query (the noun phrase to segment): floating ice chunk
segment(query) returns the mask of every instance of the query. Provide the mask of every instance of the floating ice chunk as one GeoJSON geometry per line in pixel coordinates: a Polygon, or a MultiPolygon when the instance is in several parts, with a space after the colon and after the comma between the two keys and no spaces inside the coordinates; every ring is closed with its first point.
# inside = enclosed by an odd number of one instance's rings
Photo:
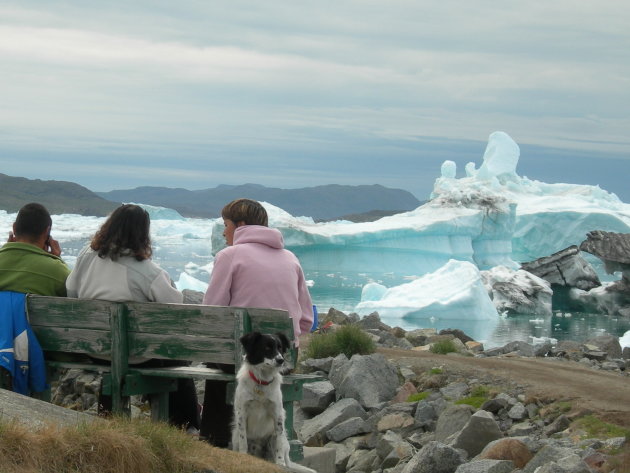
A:
{"type": "Polygon", "coordinates": [[[380,301],[387,290],[385,286],[374,282],[370,282],[363,287],[361,295],[361,301],[380,301]]]}
{"type": "Polygon", "coordinates": [[[179,291],[186,289],[203,292],[205,293],[208,287],[208,284],[197,279],[191,276],[184,272],[182,272],[179,277],[179,279],[174,283],[179,291]]]}
{"type": "Polygon", "coordinates": [[[624,334],[619,340],[619,345],[620,343],[622,349],[626,347],[630,347],[630,330],[629,330],[624,333],[624,334]]]}
{"type": "Polygon", "coordinates": [[[529,322],[532,323],[540,324],[544,322],[544,319],[540,318],[536,318],[538,319],[530,319],[529,322]]]}
{"type": "MultiPolygon", "coordinates": [[[[376,311],[386,323],[398,324],[395,319],[403,319],[407,325],[412,324],[415,319],[427,319],[434,317],[441,319],[488,320],[499,318],[497,312],[481,280],[480,272],[474,264],[463,261],[452,260],[436,271],[419,278],[411,282],[387,289],[379,300],[363,300],[356,306],[355,311],[360,315],[366,315],[376,311]]],[[[368,289],[366,295],[373,295],[372,291],[368,289]]]]}

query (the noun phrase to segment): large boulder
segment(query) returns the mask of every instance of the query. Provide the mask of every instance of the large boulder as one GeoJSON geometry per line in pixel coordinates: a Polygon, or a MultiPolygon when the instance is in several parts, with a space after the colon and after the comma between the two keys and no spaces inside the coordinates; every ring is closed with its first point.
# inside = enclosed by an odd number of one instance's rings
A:
{"type": "Polygon", "coordinates": [[[354,417],[367,418],[367,413],[355,399],[348,398],[340,400],[328,408],[327,410],[311,419],[305,420],[300,430],[300,437],[306,446],[322,446],[325,441],[327,432],[334,426],[344,421],[354,417]]]}
{"type": "Polygon", "coordinates": [[[516,468],[523,468],[534,456],[525,443],[517,439],[511,438],[503,438],[494,441],[488,444],[476,458],[480,459],[507,460],[512,461],[516,468]]]}
{"type": "Polygon", "coordinates": [[[492,414],[485,411],[479,410],[472,415],[467,423],[462,430],[455,434],[451,439],[450,445],[455,448],[462,449],[466,451],[471,458],[480,453],[486,445],[495,440],[502,438],[503,434],[492,414]]]}
{"type": "Polygon", "coordinates": [[[346,398],[356,399],[362,406],[368,409],[378,407],[384,402],[390,400],[394,397],[399,386],[399,381],[396,367],[387,361],[383,355],[379,354],[364,355],[355,355],[349,360],[339,357],[335,358],[330,373],[330,380],[335,388],[337,399],[346,398]]]}
{"type": "Polygon", "coordinates": [[[489,270],[480,272],[485,286],[491,296],[494,305],[499,313],[510,313],[544,315],[552,315],[552,291],[549,283],[533,274],[524,270],[515,271],[503,266],[498,266],[489,270]]]}
{"type": "Polygon", "coordinates": [[[309,415],[316,415],[322,413],[335,399],[335,390],[333,385],[329,381],[325,380],[320,382],[306,383],[303,387],[303,395],[302,400],[299,401],[300,408],[309,415]]]}
{"type": "Polygon", "coordinates": [[[468,422],[474,411],[474,407],[464,404],[458,405],[450,405],[440,414],[436,424],[435,435],[435,440],[443,442],[452,435],[460,431],[468,422]]]}
{"type": "Polygon", "coordinates": [[[521,264],[522,269],[539,277],[547,281],[553,286],[561,286],[576,287],[583,290],[589,290],[600,285],[600,281],[593,267],[581,256],[580,251],[577,246],[574,245],[559,251],[549,256],[543,257],[533,261],[521,264]]]}
{"type": "Polygon", "coordinates": [[[403,469],[401,473],[454,473],[459,466],[465,461],[465,453],[436,441],[430,441],[421,450],[416,453],[403,469]]]}

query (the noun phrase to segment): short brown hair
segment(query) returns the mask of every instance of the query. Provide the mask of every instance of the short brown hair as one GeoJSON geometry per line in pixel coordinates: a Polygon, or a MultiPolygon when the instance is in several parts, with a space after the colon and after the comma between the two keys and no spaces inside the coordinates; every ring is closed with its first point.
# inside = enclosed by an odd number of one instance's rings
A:
{"type": "Polygon", "coordinates": [[[95,234],[90,245],[93,250],[98,252],[99,257],[115,260],[120,256],[132,256],[139,261],[151,258],[152,251],[150,237],[150,218],[148,212],[140,206],[132,204],[126,204],[117,208],[95,234]]]}
{"type": "Polygon", "coordinates": [[[233,201],[226,205],[222,210],[221,214],[224,219],[228,219],[235,223],[243,222],[247,225],[253,225],[268,226],[268,216],[266,210],[258,201],[242,198],[233,201]]]}

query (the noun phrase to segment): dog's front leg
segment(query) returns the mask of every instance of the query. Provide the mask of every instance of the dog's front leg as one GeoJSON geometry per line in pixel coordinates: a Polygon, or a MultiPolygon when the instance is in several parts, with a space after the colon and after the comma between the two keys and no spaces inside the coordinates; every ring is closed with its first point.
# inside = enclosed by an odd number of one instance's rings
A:
{"type": "Polygon", "coordinates": [[[248,453],[247,429],[246,418],[246,409],[241,400],[241,402],[235,402],[234,417],[234,424],[232,432],[232,450],[243,453],[248,453]]]}
{"type": "Polygon", "coordinates": [[[275,444],[274,455],[276,464],[281,465],[288,466],[287,460],[288,458],[288,442],[285,429],[285,412],[281,402],[280,405],[275,408],[275,424],[274,428],[275,438],[275,444]]]}

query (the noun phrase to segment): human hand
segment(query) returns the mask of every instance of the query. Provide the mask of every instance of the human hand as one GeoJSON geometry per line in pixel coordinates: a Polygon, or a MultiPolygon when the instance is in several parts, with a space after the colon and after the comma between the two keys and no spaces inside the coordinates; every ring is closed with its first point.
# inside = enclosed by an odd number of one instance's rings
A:
{"type": "Polygon", "coordinates": [[[55,256],[60,257],[61,253],[61,248],[59,242],[51,237],[49,237],[47,241],[46,248],[44,249],[50,253],[55,256]]]}
{"type": "Polygon", "coordinates": [[[16,239],[14,234],[12,230],[11,232],[10,230],[9,235],[7,242],[16,242],[16,239]]]}

